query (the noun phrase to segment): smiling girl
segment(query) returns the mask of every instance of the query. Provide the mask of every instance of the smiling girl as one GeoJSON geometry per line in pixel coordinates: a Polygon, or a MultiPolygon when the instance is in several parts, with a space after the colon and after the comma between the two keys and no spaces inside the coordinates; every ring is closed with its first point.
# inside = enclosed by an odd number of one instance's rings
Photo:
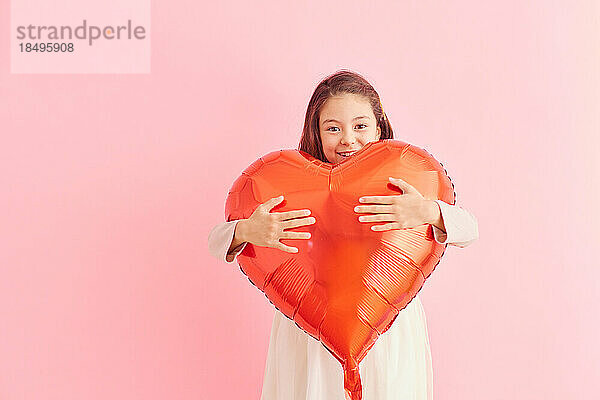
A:
{"type": "MultiPolygon", "coordinates": [[[[316,88],[309,102],[299,149],[324,162],[336,164],[350,157],[368,143],[393,138],[392,128],[382,108],[378,93],[361,75],[350,71],[341,70],[323,80],[316,88]]],[[[433,370],[425,314],[418,295],[400,312],[389,330],[379,337],[360,365],[364,400],[389,400],[396,399],[433,400],[433,370]]],[[[339,363],[324,347],[321,343],[304,332],[282,313],[276,309],[273,321],[262,390],[261,400],[345,400],[343,377],[339,363]]],[[[390,182],[402,190],[402,195],[382,196],[368,196],[367,192],[356,206],[357,219],[362,222],[375,222],[371,229],[378,231],[410,228],[425,224],[432,224],[435,241],[464,248],[478,238],[478,226],[476,218],[464,208],[437,200],[427,200],[412,186],[398,177],[390,177],[390,182]]],[[[295,210],[284,212],[270,211],[285,198],[281,196],[260,204],[249,218],[222,223],[214,227],[209,234],[209,249],[212,255],[230,264],[248,243],[294,253],[299,249],[282,244],[279,239],[310,239],[310,233],[285,231],[292,228],[316,223],[309,210],[295,210]]]]}

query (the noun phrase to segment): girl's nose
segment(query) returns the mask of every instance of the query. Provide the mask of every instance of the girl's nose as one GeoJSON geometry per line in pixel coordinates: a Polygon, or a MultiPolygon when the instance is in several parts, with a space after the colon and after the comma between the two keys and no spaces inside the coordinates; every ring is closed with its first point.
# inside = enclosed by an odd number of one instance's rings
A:
{"type": "Polygon", "coordinates": [[[345,131],[347,132],[342,135],[341,142],[343,144],[348,144],[355,143],[356,141],[356,137],[353,131],[351,130],[349,131],[345,131]]]}

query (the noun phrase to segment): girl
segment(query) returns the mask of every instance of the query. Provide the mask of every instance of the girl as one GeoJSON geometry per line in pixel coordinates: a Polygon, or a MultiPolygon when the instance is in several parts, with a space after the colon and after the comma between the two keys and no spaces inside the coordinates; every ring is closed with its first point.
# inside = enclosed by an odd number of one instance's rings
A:
{"type": "MultiPolygon", "coordinates": [[[[309,103],[299,148],[324,162],[336,164],[358,151],[369,142],[393,138],[392,128],[381,106],[378,93],[363,77],[351,71],[341,70],[323,80],[316,88],[309,103]]],[[[379,337],[360,365],[364,400],[432,400],[432,363],[424,311],[418,294],[398,315],[390,329],[379,337]]],[[[277,309],[273,320],[262,391],[261,400],[345,400],[341,365],[324,347],[321,343],[301,330],[277,309]]],[[[403,194],[396,196],[364,196],[365,200],[356,206],[357,217],[362,213],[370,213],[357,218],[365,222],[375,222],[373,230],[405,229],[431,223],[436,241],[464,248],[478,238],[478,226],[476,218],[464,208],[437,200],[427,200],[413,187],[397,177],[390,177],[390,181],[402,189],[403,194]]],[[[260,205],[249,218],[222,223],[214,227],[209,235],[209,249],[212,255],[231,264],[247,243],[277,248],[289,252],[297,252],[297,248],[283,245],[279,239],[309,239],[309,232],[288,232],[284,229],[316,223],[309,210],[296,210],[278,213],[269,211],[284,199],[281,195],[260,205]]]]}

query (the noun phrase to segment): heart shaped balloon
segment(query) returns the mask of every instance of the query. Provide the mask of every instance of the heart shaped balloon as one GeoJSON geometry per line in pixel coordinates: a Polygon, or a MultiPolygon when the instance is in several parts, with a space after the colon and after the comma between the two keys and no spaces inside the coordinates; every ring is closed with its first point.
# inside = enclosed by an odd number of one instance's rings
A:
{"type": "Polygon", "coordinates": [[[369,143],[352,156],[337,164],[325,163],[302,151],[294,150],[280,150],[265,155],[248,167],[234,183],[228,195],[225,210],[227,221],[250,217],[257,206],[274,197],[284,195],[285,200],[270,212],[310,209],[317,223],[290,229],[288,231],[311,232],[311,239],[281,239],[282,243],[299,248],[298,253],[288,253],[275,248],[255,246],[249,242],[237,258],[241,270],[256,287],[262,291],[273,305],[303,330],[319,341],[342,364],[345,392],[354,400],[362,399],[359,365],[380,335],[390,327],[398,314],[416,295],[441,259],[446,247],[434,240],[431,224],[426,224],[408,229],[373,231],[370,226],[381,223],[357,221],[359,214],[354,211],[360,197],[367,195],[398,195],[403,192],[389,182],[389,177],[401,178],[417,189],[427,199],[440,199],[453,205],[455,201],[454,187],[441,164],[423,149],[400,141],[388,139],[369,143]]]}

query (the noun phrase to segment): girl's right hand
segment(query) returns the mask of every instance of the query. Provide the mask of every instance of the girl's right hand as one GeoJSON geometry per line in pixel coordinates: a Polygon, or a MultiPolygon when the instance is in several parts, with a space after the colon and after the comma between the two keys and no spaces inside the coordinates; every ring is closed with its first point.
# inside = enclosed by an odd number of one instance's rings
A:
{"type": "Polygon", "coordinates": [[[294,210],[283,212],[277,212],[271,213],[270,210],[283,201],[284,196],[280,196],[269,200],[262,204],[260,204],[249,218],[242,221],[240,236],[242,240],[253,244],[259,246],[276,248],[287,252],[294,253],[298,253],[298,248],[287,246],[279,241],[281,239],[309,239],[312,235],[308,232],[297,232],[283,231],[285,229],[314,224],[317,220],[313,217],[305,217],[311,214],[311,210],[294,210]]]}

